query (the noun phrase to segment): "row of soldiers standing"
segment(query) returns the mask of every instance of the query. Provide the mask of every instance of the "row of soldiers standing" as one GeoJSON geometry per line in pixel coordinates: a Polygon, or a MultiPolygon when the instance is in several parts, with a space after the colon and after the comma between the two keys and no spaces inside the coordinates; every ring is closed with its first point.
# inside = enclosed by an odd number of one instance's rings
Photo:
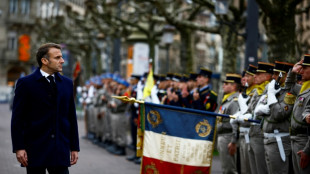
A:
{"type": "Polygon", "coordinates": [[[222,118],[218,119],[217,128],[218,139],[217,143],[223,170],[224,173],[237,173],[236,156],[237,145],[239,145],[239,149],[241,173],[250,173],[254,174],[267,173],[273,174],[276,173],[310,173],[310,167],[309,163],[310,157],[310,139],[309,135],[310,117],[309,103],[310,95],[310,55],[305,55],[303,59],[294,65],[289,63],[276,61],[275,64],[262,62],[259,62],[257,67],[250,65],[244,73],[243,77],[237,77],[237,75],[227,75],[227,81],[224,81],[223,88],[224,96],[218,112],[224,114],[234,115],[236,119],[222,118]],[[247,122],[248,119],[259,120],[261,123],[247,122]],[[238,93],[238,84],[243,85],[243,90],[238,93]],[[301,80],[297,82],[297,74],[301,75],[301,80]],[[231,90],[226,89],[230,86],[231,90]]]}
{"type": "MultiPolygon", "coordinates": [[[[237,173],[237,147],[239,150],[241,173],[310,173],[310,143],[309,139],[310,112],[308,104],[310,97],[310,55],[305,55],[303,59],[294,65],[289,63],[276,61],[275,64],[262,62],[258,62],[258,67],[251,65],[241,74],[226,74],[226,78],[223,82],[223,91],[224,95],[221,102],[217,102],[217,94],[211,90],[210,83],[213,72],[202,67],[199,73],[191,73],[187,76],[178,74],[154,75],[155,84],[151,91],[151,95],[145,98],[142,93],[147,75],[141,77],[132,75],[129,86],[124,80],[119,80],[108,74],[101,78],[102,84],[95,86],[97,95],[93,97],[93,102],[87,102],[87,130],[112,153],[119,155],[125,155],[127,123],[129,117],[132,145],[136,146],[138,108],[138,104],[126,104],[110,97],[114,95],[133,97],[137,99],[155,103],[204,110],[223,114],[234,115],[235,119],[219,117],[217,123],[217,146],[224,173],[237,173]],[[260,120],[260,123],[248,122],[248,119],[260,120]],[[302,79],[297,81],[298,74],[302,79]]],[[[138,157],[134,156],[127,159],[140,162],[138,157]]]]}

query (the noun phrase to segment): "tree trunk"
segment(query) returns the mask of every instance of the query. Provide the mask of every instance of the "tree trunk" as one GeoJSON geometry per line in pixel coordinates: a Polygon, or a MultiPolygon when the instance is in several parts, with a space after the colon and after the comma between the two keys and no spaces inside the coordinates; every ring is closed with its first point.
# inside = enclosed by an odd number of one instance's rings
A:
{"type": "Polygon", "coordinates": [[[85,49],[85,57],[86,58],[82,59],[84,67],[84,75],[85,79],[89,79],[91,75],[91,52],[88,48],[86,51],[85,49]]]}
{"type": "Polygon", "coordinates": [[[295,6],[293,7],[288,7],[281,9],[281,13],[271,13],[267,18],[265,17],[263,21],[266,30],[267,38],[267,43],[269,47],[268,53],[269,61],[273,63],[275,60],[280,61],[288,62],[292,62],[292,63],[297,61],[296,56],[296,45],[297,43],[295,31],[296,24],[295,23],[295,6]]]}
{"type": "Polygon", "coordinates": [[[236,67],[238,48],[238,42],[237,33],[236,33],[228,26],[224,25],[221,30],[222,41],[223,47],[223,59],[222,70],[221,74],[225,77],[226,73],[236,73],[236,67]]]}
{"type": "Polygon", "coordinates": [[[181,29],[183,30],[178,30],[180,31],[181,39],[180,56],[181,65],[180,72],[183,73],[188,73],[193,70],[193,38],[191,33],[194,31],[187,29],[181,29]]]}

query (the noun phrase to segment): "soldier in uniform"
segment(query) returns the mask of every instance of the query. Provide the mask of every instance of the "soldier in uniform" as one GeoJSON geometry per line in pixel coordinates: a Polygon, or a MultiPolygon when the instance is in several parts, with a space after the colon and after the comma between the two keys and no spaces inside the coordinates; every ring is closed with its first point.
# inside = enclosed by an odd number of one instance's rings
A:
{"type": "MultiPolygon", "coordinates": [[[[252,174],[256,174],[267,173],[267,167],[265,159],[264,140],[263,134],[262,132],[261,125],[256,123],[251,123],[249,134],[250,147],[249,154],[249,159],[251,168],[251,172],[252,174]]],[[[254,76],[256,86],[256,90],[253,96],[250,101],[248,111],[247,109],[246,114],[245,114],[241,116],[241,119],[248,119],[250,118],[256,120],[262,120],[262,116],[255,116],[254,113],[255,108],[260,98],[264,93],[266,85],[271,81],[273,73],[274,64],[267,63],[263,62],[258,62],[258,68],[256,73],[254,76]]]]}
{"type": "Polygon", "coordinates": [[[103,121],[102,123],[101,115],[102,109],[101,111],[102,106],[101,93],[103,92],[102,90],[103,88],[101,78],[102,77],[96,76],[96,82],[95,80],[96,88],[96,92],[94,95],[94,106],[95,120],[94,118],[95,124],[95,138],[92,142],[99,145],[101,143],[102,137],[102,127],[103,121]]]}
{"type": "Polygon", "coordinates": [[[211,80],[212,71],[209,70],[204,68],[201,68],[199,74],[196,79],[197,81],[198,86],[197,90],[194,91],[193,95],[192,104],[192,108],[196,109],[209,111],[213,112],[216,110],[217,106],[217,94],[213,91],[210,88],[209,84],[211,80]]]}
{"type": "Polygon", "coordinates": [[[166,95],[166,86],[167,88],[166,76],[162,74],[160,74],[159,77],[157,84],[157,91],[158,89],[157,95],[160,102],[160,103],[162,102],[162,98],[166,95]]]}
{"type": "Polygon", "coordinates": [[[172,82],[170,90],[171,95],[170,93],[170,96],[172,97],[168,97],[170,101],[169,104],[169,105],[173,106],[177,106],[181,107],[182,106],[181,99],[181,92],[179,88],[181,82],[181,78],[182,78],[181,74],[178,74],[176,72],[172,78],[172,82]]]}
{"type": "Polygon", "coordinates": [[[166,95],[163,96],[162,99],[161,103],[167,105],[169,105],[171,100],[172,100],[172,95],[171,91],[172,87],[172,83],[173,73],[167,73],[166,78],[166,95]]]}
{"type": "Polygon", "coordinates": [[[291,118],[290,137],[291,141],[292,155],[292,159],[293,163],[294,173],[299,173],[310,174],[310,163],[309,165],[310,157],[310,145],[309,126],[305,119],[309,116],[310,112],[309,108],[310,96],[310,54],[305,54],[303,60],[294,65],[291,73],[287,76],[286,85],[291,87],[290,93],[297,96],[295,101],[291,118]],[[296,74],[301,74],[303,83],[302,85],[296,84],[296,74]]]}
{"type": "Polygon", "coordinates": [[[111,73],[107,73],[103,83],[104,83],[103,87],[104,89],[102,92],[101,97],[102,103],[103,103],[101,115],[103,124],[102,131],[103,131],[102,136],[102,141],[101,145],[104,149],[105,148],[109,147],[112,143],[112,138],[111,123],[111,119],[110,110],[108,107],[108,103],[111,99],[111,97],[113,94],[113,89],[116,84],[116,82],[112,80],[112,75],[111,73]]]}
{"type": "Polygon", "coordinates": [[[198,73],[190,72],[188,81],[187,82],[188,89],[190,92],[191,97],[194,91],[197,87],[196,78],[198,77],[198,73]]]}
{"type": "MultiPolygon", "coordinates": [[[[237,137],[233,133],[232,127],[230,123],[230,118],[222,117],[218,117],[217,130],[218,136],[217,149],[219,150],[220,158],[222,164],[223,174],[229,174],[233,173],[237,174],[236,159],[236,145],[237,137]]],[[[237,74],[226,74],[226,80],[224,81],[223,88],[224,95],[218,112],[221,114],[226,114],[230,115],[236,113],[239,109],[238,100],[240,84],[241,84],[241,75],[237,74]]]]}
{"type": "Polygon", "coordinates": [[[86,100],[87,104],[87,124],[88,129],[87,131],[89,135],[88,137],[91,141],[92,140],[95,138],[95,116],[95,96],[96,90],[94,82],[94,78],[93,76],[90,80],[90,82],[88,90],[88,95],[86,100]]]}
{"type": "MultiPolygon", "coordinates": [[[[133,149],[135,153],[131,156],[127,157],[127,160],[132,161],[133,161],[139,158],[136,155],[137,134],[137,128],[138,110],[138,106],[137,108],[134,104],[130,104],[130,109],[131,113],[130,120],[130,129],[132,144],[131,143],[132,149],[133,149]]],[[[136,75],[131,75],[130,85],[131,87],[131,97],[136,98],[137,96],[137,84],[140,78],[140,76],[136,75]]]]}
{"type": "Polygon", "coordinates": [[[180,94],[181,102],[182,107],[189,108],[191,108],[191,100],[192,96],[191,98],[189,87],[187,82],[189,81],[189,76],[185,74],[183,74],[181,81],[180,88],[181,96],[180,94]]]}
{"type": "Polygon", "coordinates": [[[267,90],[267,96],[262,96],[259,102],[254,111],[256,116],[260,115],[264,116],[263,124],[265,156],[268,170],[268,172],[274,174],[278,173],[280,174],[289,173],[289,169],[291,150],[290,138],[289,135],[290,117],[296,97],[294,94],[289,93],[289,88],[284,86],[285,80],[288,72],[294,65],[289,63],[284,62],[280,62],[276,61],[275,64],[273,79],[269,84],[267,90]]]}
{"type": "Polygon", "coordinates": [[[254,82],[254,75],[256,74],[257,68],[256,66],[250,64],[248,68],[246,69],[244,73],[244,77],[242,78],[244,87],[242,93],[240,94],[239,95],[238,99],[239,109],[238,113],[235,114],[237,117],[236,119],[232,119],[230,120],[232,125],[233,131],[235,134],[239,134],[238,139],[239,148],[240,152],[240,166],[241,174],[250,174],[251,172],[249,160],[249,152],[248,154],[249,146],[249,135],[250,123],[243,120],[239,119],[238,118],[238,114],[243,114],[247,111],[249,103],[256,90],[256,86],[254,82]]]}
{"type": "MultiPolygon", "coordinates": [[[[109,105],[110,109],[111,119],[112,137],[112,140],[114,145],[107,148],[108,151],[116,155],[126,155],[126,151],[125,149],[127,145],[127,119],[125,116],[125,112],[127,108],[127,103],[125,103],[120,100],[113,98],[109,101],[108,107],[109,105]]],[[[125,92],[125,90],[129,85],[129,83],[123,80],[119,79],[118,80],[118,84],[115,92],[114,95],[119,96],[123,96],[125,92]]]]}

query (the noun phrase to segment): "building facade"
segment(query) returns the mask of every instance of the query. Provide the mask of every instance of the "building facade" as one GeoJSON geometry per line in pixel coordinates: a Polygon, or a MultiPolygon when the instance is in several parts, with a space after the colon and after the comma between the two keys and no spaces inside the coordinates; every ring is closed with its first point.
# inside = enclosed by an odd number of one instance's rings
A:
{"type": "Polygon", "coordinates": [[[66,16],[65,8],[69,6],[75,11],[81,14],[84,14],[84,0],[3,0],[0,4],[0,76],[0,85],[14,85],[14,82],[21,76],[30,74],[37,66],[37,63],[35,59],[35,54],[38,46],[42,44],[39,40],[36,28],[40,20],[45,20],[59,16],[66,16]]]}

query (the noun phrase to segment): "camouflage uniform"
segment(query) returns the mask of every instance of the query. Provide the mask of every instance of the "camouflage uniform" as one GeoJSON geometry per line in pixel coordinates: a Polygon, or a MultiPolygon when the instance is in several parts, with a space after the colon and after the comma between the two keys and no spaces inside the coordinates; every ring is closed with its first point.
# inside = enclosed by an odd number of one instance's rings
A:
{"type": "MultiPolygon", "coordinates": [[[[115,145],[116,145],[117,149],[112,150],[112,153],[116,152],[121,149],[123,151],[127,144],[128,123],[128,117],[125,116],[125,112],[127,108],[128,110],[128,104],[123,102],[120,100],[113,98],[112,98],[110,102],[116,104],[116,107],[114,108],[110,108],[111,121],[112,135],[112,140],[115,145]]],[[[126,153],[121,153],[121,155],[124,155],[126,153]]]]}

